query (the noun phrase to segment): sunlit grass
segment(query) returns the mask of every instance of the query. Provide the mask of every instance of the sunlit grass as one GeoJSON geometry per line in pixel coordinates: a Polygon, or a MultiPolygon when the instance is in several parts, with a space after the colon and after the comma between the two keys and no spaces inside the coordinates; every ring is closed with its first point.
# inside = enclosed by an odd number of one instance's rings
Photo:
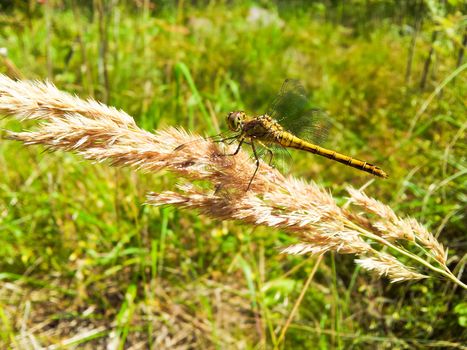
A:
{"type": "MultiPolygon", "coordinates": [[[[44,345],[68,340],[75,334],[83,333],[83,343],[112,336],[122,342],[135,343],[140,336],[157,345],[184,333],[183,342],[202,348],[232,344],[247,348],[275,342],[313,266],[313,261],[300,265],[304,259],[278,255],[278,248],[291,243],[287,234],[260,227],[253,229],[170,208],[156,209],[143,205],[146,192],[171,188],[178,180],[165,173],[148,176],[90,163],[66,154],[50,154],[39,148],[27,148],[3,139],[0,143],[0,187],[1,279],[0,304],[1,340],[6,344],[26,344],[22,326],[44,345]],[[58,323],[77,332],[66,335],[59,328],[52,341],[45,331],[58,323]]],[[[252,113],[262,113],[286,77],[299,78],[310,92],[314,104],[328,110],[334,123],[326,146],[383,165],[391,179],[375,181],[366,191],[392,205],[398,212],[416,216],[451,247],[455,265],[465,251],[465,135],[465,72],[444,88],[441,95],[432,100],[407,137],[413,119],[434,88],[455,70],[456,50],[440,52],[426,91],[419,91],[418,84],[431,33],[423,31],[417,46],[410,84],[403,81],[410,37],[401,35],[396,26],[384,24],[361,36],[348,28],[311,18],[306,12],[285,15],[283,28],[257,26],[245,20],[250,6],[215,5],[205,8],[184,7],[183,14],[167,11],[156,15],[118,5],[108,23],[109,103],[133,115],[140,126],[148,130],[176,124],[208,136],[225,129],[224,116],[231,110],[243,108],[252,113]]],[[[413,286],[390,286],[373,280],[355,268],[347,257],[331,256],[324,258],[285,339],[288,347],[335,347],[422,344],[438,340],[457,342],[461,329],[451,310],[462,298],[437,280],[413,286]]],[[[0,19],[13,19],[0,29],[0,47],[8,47],[8,56],[25,78],[50,79],[63,90],[103,100],[105,95],[100,62],[98,20],[85,9],[54,9],[50,28],[40,11],[28,22],[21,13],[0,14],[0,19]]],[[[292,151],[292,173],[320,182],[336,194],[343,194],[344,184],[363,186],[370,177],[327,160],[292,151]]],[[[2,128],[12,129],[12,122],[0,121],[2,128]]]]}

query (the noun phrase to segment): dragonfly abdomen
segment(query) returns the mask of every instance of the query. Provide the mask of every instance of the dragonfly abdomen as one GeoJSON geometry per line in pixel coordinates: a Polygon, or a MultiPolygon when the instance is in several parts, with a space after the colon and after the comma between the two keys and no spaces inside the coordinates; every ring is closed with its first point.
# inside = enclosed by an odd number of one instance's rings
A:
{"type": "Polygon", "coordinates": [[[281,144],[284,147],[289,147],[305,151],[325,157],[355,168],[386,179],[389,176],[380,168],[367,162],[359,160],[335,151],[327,149],[303,140],[287,132],[281,132],[277,137],[277,142],[281,144]]]}

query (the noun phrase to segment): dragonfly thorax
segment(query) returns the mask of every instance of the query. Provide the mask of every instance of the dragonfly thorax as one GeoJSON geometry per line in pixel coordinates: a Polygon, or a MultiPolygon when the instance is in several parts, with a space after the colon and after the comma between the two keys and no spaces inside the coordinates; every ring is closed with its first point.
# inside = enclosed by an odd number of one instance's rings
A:
{"type": "Polygon", "coordinates": [[[230,130],[233,131],[238,131],[242,130],[244,122],[246,118],[246,116],[245,112],[241,111],[236,111],[234,112],[230,112],[227,117],[227,124],[230,130]]]}

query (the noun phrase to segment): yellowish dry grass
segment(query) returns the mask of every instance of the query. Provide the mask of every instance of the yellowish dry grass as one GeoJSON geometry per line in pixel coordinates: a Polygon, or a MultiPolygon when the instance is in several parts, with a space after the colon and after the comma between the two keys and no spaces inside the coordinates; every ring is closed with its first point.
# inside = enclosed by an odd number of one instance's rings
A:
{"type": "Polygon", "coordinates": [[[285,254],[321,254],[331,251],[358,256],[357,263],[380,276],[386,276],[393,282],[416,280],[428,277],[425,273],[438,274],[467,289],[464,284],[453,275],[446,265],[447,253],[434,236],[413,218],[401,219],[391,208],[353,188],[349,188],[350,201],[358,206],[359,212],[341,208],[329,193],[313,182],[306,182],[290,177],[285,177],[277,170],[263,163],[249,190],[245,191],[255,167],[247,153],[241,152],[234,157],[225,156],[229,147],[218,144],[175,128],[170,128],[151,133],[139,128],[131,117],[126,113],[91,100],[85,101],[60,91],[49,83],[14,81],[5,76],[0,76],[0,113],[15,116],[21,120],[32,119],[41,121],[34,132],[9,132],[7,137],[31,145],[43,145],[50,149],[72,151],[94,161],[110,161],[113,165],[130,166],[140,170],[155,172],[164,168],[189,181],[178,186],[178,191],[168,191],[148,194],[147,201],[153,205],[171,205],[198,210],[206,215],[224,220],[236,220],[253,225],[262,225],[284,230],[298,239],[298,243],[282,250],[285,254]],[[196,147],[189,146],[194,140],[196,147]]]}

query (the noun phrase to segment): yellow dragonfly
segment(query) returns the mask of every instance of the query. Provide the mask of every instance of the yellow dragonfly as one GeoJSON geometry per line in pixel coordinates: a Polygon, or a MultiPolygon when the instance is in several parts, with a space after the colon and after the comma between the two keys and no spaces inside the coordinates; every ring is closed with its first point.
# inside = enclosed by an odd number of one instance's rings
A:
{"type": "Polygon", "coordinates": [[[244,142],[251,145],[256,162],[256,168],[248,186],[249,189],[259,167],[259,159],[256,144],[263,146],[270,155],[272,161],[273,153],[269,146],[298,149],[322,156],[382,178],[389,177],[381,168],[369,163],[317,145],[326,135],[329,123],[326,113],[318,109],[311,108],[304,88],[298,80],[287,79],[283,84],[279,93],[271,105],[266,114],[258,116],[250,116],[242,111],[230,112],[227,117],[227,124],[230,130],[237,134],[221,141],[238,139],[238,147],[232,155],[236,155],[240,150],[244,142]]]}

